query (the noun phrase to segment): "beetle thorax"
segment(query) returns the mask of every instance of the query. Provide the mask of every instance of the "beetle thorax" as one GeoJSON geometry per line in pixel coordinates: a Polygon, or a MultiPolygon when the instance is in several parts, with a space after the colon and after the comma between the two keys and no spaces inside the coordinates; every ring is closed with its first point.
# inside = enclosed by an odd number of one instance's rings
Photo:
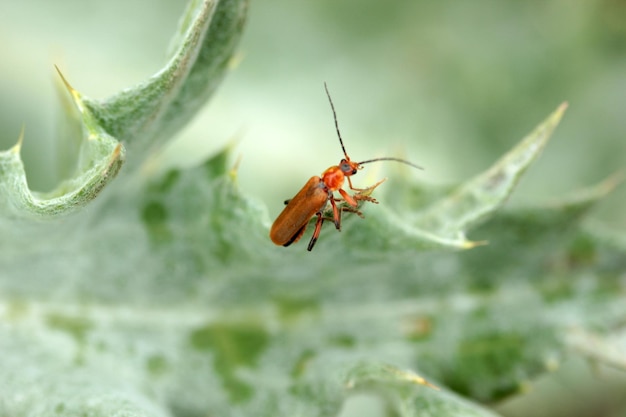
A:
{"type": "Polygon", "coordinates": [[[336,191],[343,187],[345,177],[355,175],[360,167],[358,163],[353,162],[348,159],[342,159],[339,165],[333,166],[322,173],[322,179],[327,188],[331,191],[336,191]]]}
{"type": "Polygon", "coordinates": [[[322,180],[330,192],[331,191],[336,191],[340,189],[344,185],[345,176],[339,166],[332,166],[324,171],[322,174],[322,180]]]}

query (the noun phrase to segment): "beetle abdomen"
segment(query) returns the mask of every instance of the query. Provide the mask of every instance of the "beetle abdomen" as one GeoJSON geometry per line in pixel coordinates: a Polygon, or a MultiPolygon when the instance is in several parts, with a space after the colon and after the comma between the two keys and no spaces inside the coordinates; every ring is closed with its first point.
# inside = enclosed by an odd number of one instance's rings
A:
{"type": "Polygon", "coordinates": [[[310,178],[301,190],[292,198],[284,209],[275,220],[270,231],[270,238],[275,244],[286,246],[297,241],[301,237],[308,222],[316,213],[322,209],[328,200],[328,191],[320,176],[315,176],[310,178]]]}

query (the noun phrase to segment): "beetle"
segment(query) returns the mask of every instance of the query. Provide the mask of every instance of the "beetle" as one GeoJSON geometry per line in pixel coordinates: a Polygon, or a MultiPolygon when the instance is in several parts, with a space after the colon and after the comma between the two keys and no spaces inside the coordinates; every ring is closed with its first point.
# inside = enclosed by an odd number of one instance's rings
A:
{"type": "Polygon", "coordinates": [[[343,211],[352,212],[362,217],[362,213],[358,209],[358,201],[366,201],[377,203],[377,201],[369,196],[370,192],[379,185],[382,181],[369,188],[354,188],[350,178],[362,169],[362,165],[378,161],[396,161],[420,169],[421,167],[403,159],[391,157],[385,157],[356,162],[352,161],[346,152],[339,128],[335,108],[325,82],[324,87],[330,104],[338,137],[344,156],[338,164],[328,168],[319,176],[313,176],[292,199],[285,201],[286,206],[273,223],[270,232],[270,237],[273,243],[287,247],[301,238],[304,233],[309,222],[313,217],[317,216],[314,232],[308,246],[307,251],[312,250],[319,236],[324,220],[333,220],[336,229],[340,231],[341,227],[341,215],[343,211]],[[329,202],[333,211],[332,219],[324,216],[324,210],[329,202]],[[351,195],[343,189],[346,178],[350,189],[358,193],[351,195]],[[340,207],[336,203],[344,201],[347,205],[340,207]],[[341,198],[335,198],[334,192],[340,193],[341,198]]]}

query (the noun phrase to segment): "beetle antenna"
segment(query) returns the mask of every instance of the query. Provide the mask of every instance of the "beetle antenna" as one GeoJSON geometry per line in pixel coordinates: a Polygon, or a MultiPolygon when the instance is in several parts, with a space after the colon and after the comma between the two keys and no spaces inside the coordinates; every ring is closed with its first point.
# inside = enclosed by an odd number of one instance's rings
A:
{"type": "Polygon", "coordinates": [[[348,161],[350,159],[347,154],[343,143],[338,124],[335,108],[329,92],[327,86],[326,82],[324,82],[324,85],[326,93],[330,103],[333,114],[336,130],[344,155],[348,161]]]}
{"type": "Polygon", "coordinates": [[[383,158],[379,158],[358,162],[358,165],[360,165],[378,161],[394,161],[402,163],[413,167],[417,169],[423,169],[422,167],[415,164],[409,161],[403,159],[391,157],[381,157],[383,158]]]}

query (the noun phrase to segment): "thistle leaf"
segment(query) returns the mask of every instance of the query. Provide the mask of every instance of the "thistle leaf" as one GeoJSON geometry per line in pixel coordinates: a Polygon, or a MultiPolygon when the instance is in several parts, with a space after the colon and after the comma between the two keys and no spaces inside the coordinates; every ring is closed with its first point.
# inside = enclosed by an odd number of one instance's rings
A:
{"type": "MultiPolygon", "coordinates": [[[[77,110],[81,127],[79,159],[75,173],[49,193],[37,193],[29,190],[19,153],[22,137],[12,149],[0,152],[0,213],[6,216],[48,218],[68,213],[91,202],[120,170],[126,158],[126,146],[132,146],[134,167],[146,159],[150,150],[159,147],[192,118],[213,92],[223,77],[242,30],[247,8],[247,0],[206,0],[191,2],[181,22],[173,56],[164,68],[144,83],[121,92],[103,101],[94,100],[84,96],[71,86],[58,68],[58,72],[77,110]]],[[[68,138],[62,138],[61,143],[78,142],[68,138]]],[[[69,165],[67,159],[63,159],[64,167],[69,165]]],[[[64,132],[76,132],[76,129],[68,129],[64,132]]]]}
{"type": "Polygon", "coordinates": [[[4,417],[75,415],[106,416],[338,416],[347,400],[363,393],[382,399],[386,416],[495,416],[487,405],[527,390],[537,378],[557,369],[567,355],[581,355],[611,366],[621,366],[626,305],[623,301],[626,241],[622,233],[601,228],[587,220],[587,213],[620,183],[618,176],[551,202],[522,206],[503,205],[525,171],[540,153],[564,112],[564,105],[493,166],[469,181],[449,187],[419,186],[406,180],[362,192],[373,197],[386,186],[394,195],[386,205],[363,201],[364,220],[345,212],[345,228],[340,234],[328,223],[312,255],[302,244],[276,248],[268,238],[267,209],[238,190],[236,171],[230,168],[230,149],[225,149],[198,166],[148,175],[132,169],[87,210],[79,210],[107,185],[126,157],[138,166],[152,149],[160,147],[195,112],[221,79],[241,29],[247,2],[234,0],[191,2],[175,37],[171,59],[161,72],[138,86],[100,102],[88,99],[65,83],[77,108],[83,135],[76,174],[48,195],[28,191],[18,145],[0,154],[0,414],[4,417]],[[491,243],[479,247],[465,236],[467,232],[491,243]]]}

